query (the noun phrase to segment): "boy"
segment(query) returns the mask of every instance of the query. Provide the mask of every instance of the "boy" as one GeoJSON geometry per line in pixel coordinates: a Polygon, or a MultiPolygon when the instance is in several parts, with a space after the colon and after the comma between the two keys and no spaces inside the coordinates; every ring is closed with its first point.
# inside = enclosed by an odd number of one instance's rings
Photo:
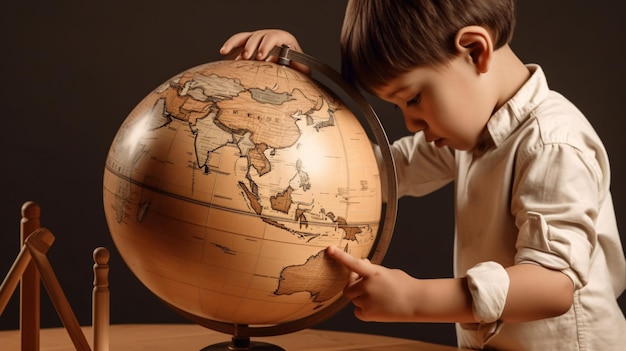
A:
{"type": "MultiPolygon", "coordinates": [[[[330,246],[327,253],[353,272],[343,294],[354,302],[356,316],[362,320],[456,322],[458,346],[479,349],[588,350],[621,350],[626,344],[626,321],[616,301],[626,286],[626,267],[609,189],[610,173],[608,158],[601,141],[580,111],[558,93],[550,91],[540,66],[523,64],[509,46],[515,21],[514,0],[413,0],[349,0],[341,35],[342,72],[346,79],[401,109],[407,128],[415,135],[397,140],[392,146],[398,174],[399,195],[420,196],[434,191],[450,182],[455,182],[456,234],[455,257],[455,278],[424,280],[355,258],[330,246]]],[[[285,44],[296,50],[302,50],[293,35],[278,29],[236,34],[224,43],[222,54],[243,45],[242,59],[266,59],[270,48],[285,44]]]]}

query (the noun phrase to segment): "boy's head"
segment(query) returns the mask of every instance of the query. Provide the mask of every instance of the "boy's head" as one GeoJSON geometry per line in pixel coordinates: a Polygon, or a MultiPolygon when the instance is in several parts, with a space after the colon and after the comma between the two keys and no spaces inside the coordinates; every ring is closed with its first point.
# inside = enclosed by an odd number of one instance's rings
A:
{"type": "Polygon", "coordinates": [[[489,31],[495,50],[510,42],[515,24],[515,0],[349,0],[347,7],[341,35],[342,73],[349,82],[358,84],[368,90],[381,86],[391,79],[416,67],[443,64],[456,55],[454,39],[457,33],[463,27],[474,25],[482,26],[489,31]]]}

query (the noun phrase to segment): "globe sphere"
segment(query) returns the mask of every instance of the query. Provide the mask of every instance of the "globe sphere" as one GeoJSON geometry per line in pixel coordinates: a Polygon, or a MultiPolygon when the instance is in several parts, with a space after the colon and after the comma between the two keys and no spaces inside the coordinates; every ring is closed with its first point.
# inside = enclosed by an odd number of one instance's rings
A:
{"type": "Polygon", "coordinates": [[[371,143],[361,123],[339,98],[314,80],[288,67],[269,62],[224,60],[200,65],[174,76],[145,97],[124,120],[110,147],[103,176],[103,201],[107,223],[116,247],[127,265],[144,285],[166,303],[185,314],[205,320],[244,325],[270,325],[286,323],[306,318],[327,308],[340,298],[349,273],[325,255],[325,248],[332,244],[359,258],[368,257],[376,242],[381,219],[381,178],[371,143]]]}

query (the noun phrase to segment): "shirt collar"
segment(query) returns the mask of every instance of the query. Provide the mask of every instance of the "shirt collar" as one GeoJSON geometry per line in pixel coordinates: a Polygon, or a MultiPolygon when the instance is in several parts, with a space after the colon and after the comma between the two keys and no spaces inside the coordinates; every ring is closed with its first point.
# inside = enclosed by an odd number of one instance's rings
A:
{"type": "Polygon", "coordinates": [[[540,66],[530,63],[527,67],[531,73],[530,77],[512,98],[493,114],[487,124],[487,131],[483,136],[479,142],[483,149],[487,149],[487,145],[492,144],[497,147],[510,135],[515,131],[520,124],[527,120],[532,110],[542,101],[546,98],[550,90],[544,73],[540,66]]]}

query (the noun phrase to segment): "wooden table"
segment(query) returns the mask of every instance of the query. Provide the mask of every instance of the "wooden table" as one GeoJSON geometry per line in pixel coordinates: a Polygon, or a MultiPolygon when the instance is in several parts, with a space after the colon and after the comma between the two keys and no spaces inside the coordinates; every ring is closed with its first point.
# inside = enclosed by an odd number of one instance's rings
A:
{"type": "MultiPolygon", "coordinates": [[[[198,351],[207,346],[218,343],[230,341],[230,335],[224,334],[191,324],[127,324],[129,325],[110,325],[110,351],[139,351],[143,350],[156,351],[198,351]]],[[[267,342],[281,347],[288,351],[440,351],[463,350],[457,348],[392,337],[342,332],[308,329],[289,334],[271,337],[252,338],[252,341],[267,342]]],[[[74,350],[71,340],[64,328],[41,329],[40,351],[70,351],[74,350]]],[[[20,339],[18,331],[0,331],[0,350],[5,351],[20,351],[20,339]]],[[[83,327],[83,331],[89,340],[91,340],[91,327],[83,327]]]]}

